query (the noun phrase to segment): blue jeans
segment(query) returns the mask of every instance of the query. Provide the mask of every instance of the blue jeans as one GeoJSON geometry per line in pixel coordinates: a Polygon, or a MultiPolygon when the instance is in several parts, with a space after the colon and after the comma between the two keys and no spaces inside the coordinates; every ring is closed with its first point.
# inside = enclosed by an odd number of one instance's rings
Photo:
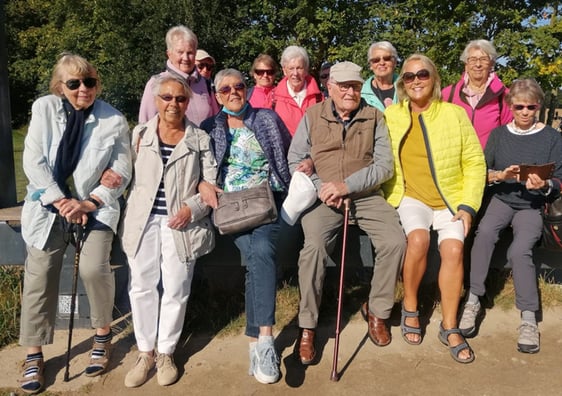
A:
{"type": "Polygon", "coordinates": [[[279,220],[275,223],[263,225],[244,233],[234,235],[234,241],[246,263],[245,286],[246,336],[258,338],[260,326],[273,326],[275,321],[276,277],[276,257],[277,243],[280,226],[279,220]]]}

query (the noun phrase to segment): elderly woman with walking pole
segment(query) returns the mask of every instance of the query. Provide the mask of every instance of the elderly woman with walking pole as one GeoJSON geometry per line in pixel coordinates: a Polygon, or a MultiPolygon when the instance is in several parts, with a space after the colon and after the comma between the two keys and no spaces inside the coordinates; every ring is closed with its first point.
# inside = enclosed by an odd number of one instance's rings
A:
{"type": "Polygon", "coordinates": [[[22,234],[27,250],[21,311],[20,344],[27,347],[27,356],[24,363],[20,387],[23,392],[34,395],[44,388],[44,361],[42,346],[53,342],[60,276],[64,253],[71,239],[72,226],[84,226],[86,233],[80,256],[79,272],[84,285],[90,306],[91,326],[96,329],[89,363],[85,369],[85,376],[96,376],[106,371],[109,362],[112,336],[110,326],[113,310],[115,279],[110,267],[110,252],[120,215],[119,199],[132,174],[128,124],[124,116],[104,101],[97,99],[101,86],[96,69],[85,59],[77,55],[63,54],[55,66],[50,83],[51,94],[37,99],[32,106],[32,114],[23,154],[23,167],[29,182],[22,212],[22,234]],[[103,172],[108,167],[121,176],[119,186],[113,189],[100,184],[103,172]]]}

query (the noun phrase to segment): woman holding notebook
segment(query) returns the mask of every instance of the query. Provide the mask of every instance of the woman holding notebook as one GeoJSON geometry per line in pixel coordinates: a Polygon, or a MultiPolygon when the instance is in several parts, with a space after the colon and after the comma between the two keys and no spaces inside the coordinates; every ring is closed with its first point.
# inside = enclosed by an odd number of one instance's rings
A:
{"type": "Polygon", "coordinates": [[[485,156],[488,169],[487,180],[489,184],[491,199],[478,226],[471,254],[470,288],[459,327],[464,337],[474,337],[477,332],[477,318],[481,312],[480,298],[486,294],[485,283],[493,252],[501,230],[511,225],[513,230],[513,241],[507,250],[507,258],[513,273],[517,308],[522,312],[517,345],[518,351],[525,353],[536,353],[540,350],[539,335],[535,314],[540,309],[535,266],[533,262],[533,247],[541,237],[542,227],[541,211],[546,201],[557,197],[560,193],[562,173],[562,136],[554,129],[537,120],[545,95],[534,79],[523,79],[514,81],[505,99],[514,117],[512,121],[493,130],[485,148],[485,156]],[[523,174],[523,164],[545,165],[551,162],[555,164],[552,172],[543,173],[540,166],[523,174]]]}

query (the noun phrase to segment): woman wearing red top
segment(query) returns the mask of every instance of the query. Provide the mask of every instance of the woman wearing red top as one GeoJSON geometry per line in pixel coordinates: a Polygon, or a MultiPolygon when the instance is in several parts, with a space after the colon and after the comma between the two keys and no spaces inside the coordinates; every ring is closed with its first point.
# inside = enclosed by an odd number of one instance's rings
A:
{"type": "Polygon", "coordinates": [[[275,81],[278,68],[276,62],[270,55],[264,54],[260,54],[254,61],[250,73],[253,77],[255,81],[255,86],[249,89],[248,94],[248,102],[255,108],[263,108],[274,109],[274,97],[275,81]]]}
{"type": "Polygon", "coordinates": [[[279,83],[275,90],[275,110],[279,115],[287,127],[291,135],[294,135],[296,129],[304,113],[308,107],[323,100],[323,95],[313,77],[309,75],[309,59],[305,49],[298,46],[289,46],[283,52],[281,59],[281,65],[284,73],[284,77],[279,83]]]}

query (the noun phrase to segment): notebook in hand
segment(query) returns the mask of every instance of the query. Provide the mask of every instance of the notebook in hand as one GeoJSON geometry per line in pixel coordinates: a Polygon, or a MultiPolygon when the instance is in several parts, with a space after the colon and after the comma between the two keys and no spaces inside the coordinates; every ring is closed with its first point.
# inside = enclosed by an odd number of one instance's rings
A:
{"type": "Polygon", "coordinates": [[[555,166],[555,162],[551,162],[544,164],[539,165],[521,164],[519,167],[519,180],[523,182],[527,180],[529,174],[537,174],[542,180],[546,180],[552,177],[554,170],[555,166]]]}

